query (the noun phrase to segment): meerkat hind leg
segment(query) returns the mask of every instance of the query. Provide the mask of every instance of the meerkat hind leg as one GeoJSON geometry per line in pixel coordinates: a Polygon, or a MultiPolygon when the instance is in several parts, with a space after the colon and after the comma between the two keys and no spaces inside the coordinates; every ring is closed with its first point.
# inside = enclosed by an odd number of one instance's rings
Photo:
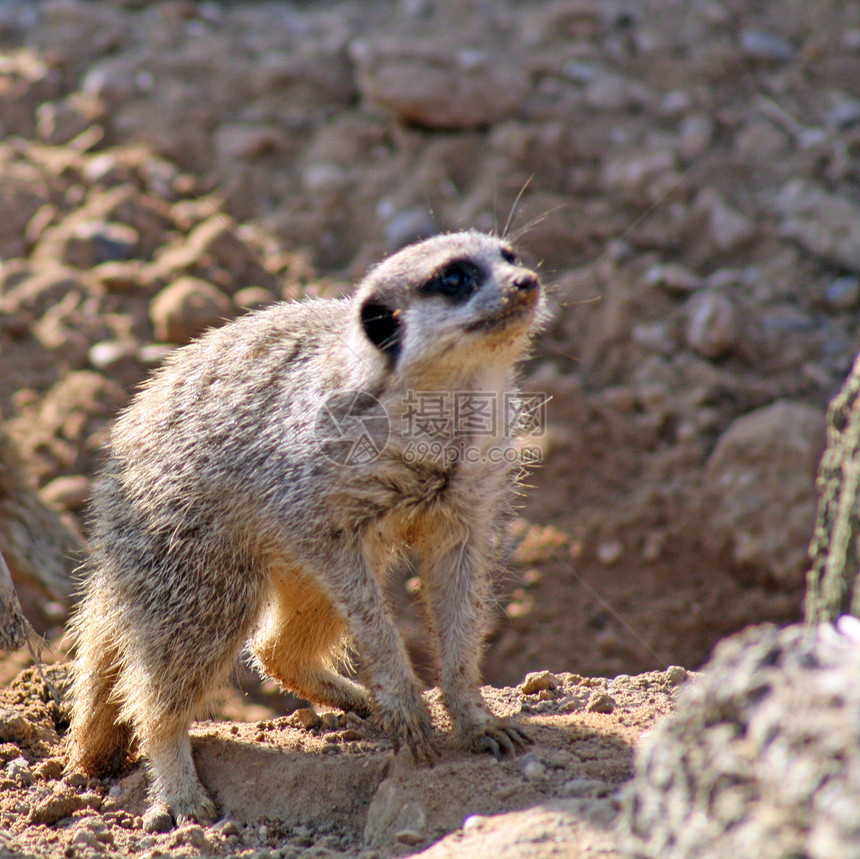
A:
{"type": "Polygon", "coordinates": [[[347,634],[346,624],[329,600],[320,590],[304,581],[290,583],[280,582],[273,590],[271,601],[260,627],[251,640],[250,649],[263,673],[296,694],[311,701],[367,716],[370,712],[369,695],[364,687],[340,674],[334,666],[345,650],[344,644],[347,634]]]}
{"type": "Polygon", "coordinates": [[[117,651],[109,631],[113,628],[102,620],[97,620],[83,608],[76,624],[78,631],[78,658],[75,664],[72,700],[71,741],[67,770],[94,776],[114,775],[120,770],[126,758],[131,737],[131,726],[119,719],[119,705],[114,696],[114,688],[117,676],[117,651]]]}

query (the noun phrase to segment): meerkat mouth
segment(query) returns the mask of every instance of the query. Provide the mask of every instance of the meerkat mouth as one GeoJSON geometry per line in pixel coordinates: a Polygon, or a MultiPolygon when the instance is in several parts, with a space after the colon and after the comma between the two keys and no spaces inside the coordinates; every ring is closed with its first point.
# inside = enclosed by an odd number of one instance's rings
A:
{"type": "Polygon", "coordinates": [[[539,300],[540,290],[536,281],[532,285],[522,288],[511,294],[505,296],[502,308],[494,315],[477,320],[467,325],[465,331],[484,331],[501,329],[515,322],[524,322],[525,318],[533,316],[539,300]]]}

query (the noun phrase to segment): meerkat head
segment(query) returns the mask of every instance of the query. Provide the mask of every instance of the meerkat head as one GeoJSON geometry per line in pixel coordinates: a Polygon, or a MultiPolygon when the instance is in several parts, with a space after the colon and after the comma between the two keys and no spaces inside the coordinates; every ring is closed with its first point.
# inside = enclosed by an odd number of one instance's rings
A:
{"type": "Polygon", "coordinates": [[[529,333],[535,328],[542,309],[542,291],[537,274],[522,265],[512,245],[502,239],[473,231],[437,236],[401,250],[375,267],[361,284],[356,298],[362,334],[399,370],[443,363],[462,370],[496,361],[508,366],[524,355],[529,343],[529,333]]]}

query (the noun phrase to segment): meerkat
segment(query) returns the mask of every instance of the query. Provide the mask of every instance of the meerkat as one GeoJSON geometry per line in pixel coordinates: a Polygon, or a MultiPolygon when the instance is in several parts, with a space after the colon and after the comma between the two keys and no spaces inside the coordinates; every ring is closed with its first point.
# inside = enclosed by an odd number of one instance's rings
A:
{"type": "Polygon", "coordinates": [[[77,651],[72,701],[70,769],[93,775],[117,771],[134,741],[148,764],[151,815],[168,815],[177,823],[215,820],[216,807],[196,776],[188,728],[226,677],[246,644],[263,674],[307,700],[379,718],[396,752],[404,742],[418,761],[434,758],[431,720],[382,591],[386,573],[406,552],[417,562],[443,697],[458,742],[468,750],[512,753],[529,738],[518,728],[490,715],[480,695],[479,662],[491,604],[491,580],[498,553],[500,527],[514,491],[513,441],[506,431],[506,399],[515,389],[514,372],[544,311],[541,283],[506,241],[474,231],[437,236],[397,252],[372,269],[351,298],[281,303],[239,318],[171,354],[116,422],[91,507],[91,553],[73,629],[77,651]],[[440,441],[439,426],[409,420],[419,394],[437,397],[473,392],[492,396],[491,429],[451,432],[440,441]],[[337,671],[349,646],[358,654],[362,685],[337,671]]]}

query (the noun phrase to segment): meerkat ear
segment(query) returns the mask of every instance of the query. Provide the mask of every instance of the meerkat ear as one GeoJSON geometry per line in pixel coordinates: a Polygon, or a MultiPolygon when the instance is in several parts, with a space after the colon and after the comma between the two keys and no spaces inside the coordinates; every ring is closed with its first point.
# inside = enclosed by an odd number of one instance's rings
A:
{"type": "Polygon", "coordinates": [[[394,362],[399,354],[401,343],[401,322],[399,318],[400,311],[370,297],[361,307],[361,320],[364,331],[369,340],[394,362]]]}

